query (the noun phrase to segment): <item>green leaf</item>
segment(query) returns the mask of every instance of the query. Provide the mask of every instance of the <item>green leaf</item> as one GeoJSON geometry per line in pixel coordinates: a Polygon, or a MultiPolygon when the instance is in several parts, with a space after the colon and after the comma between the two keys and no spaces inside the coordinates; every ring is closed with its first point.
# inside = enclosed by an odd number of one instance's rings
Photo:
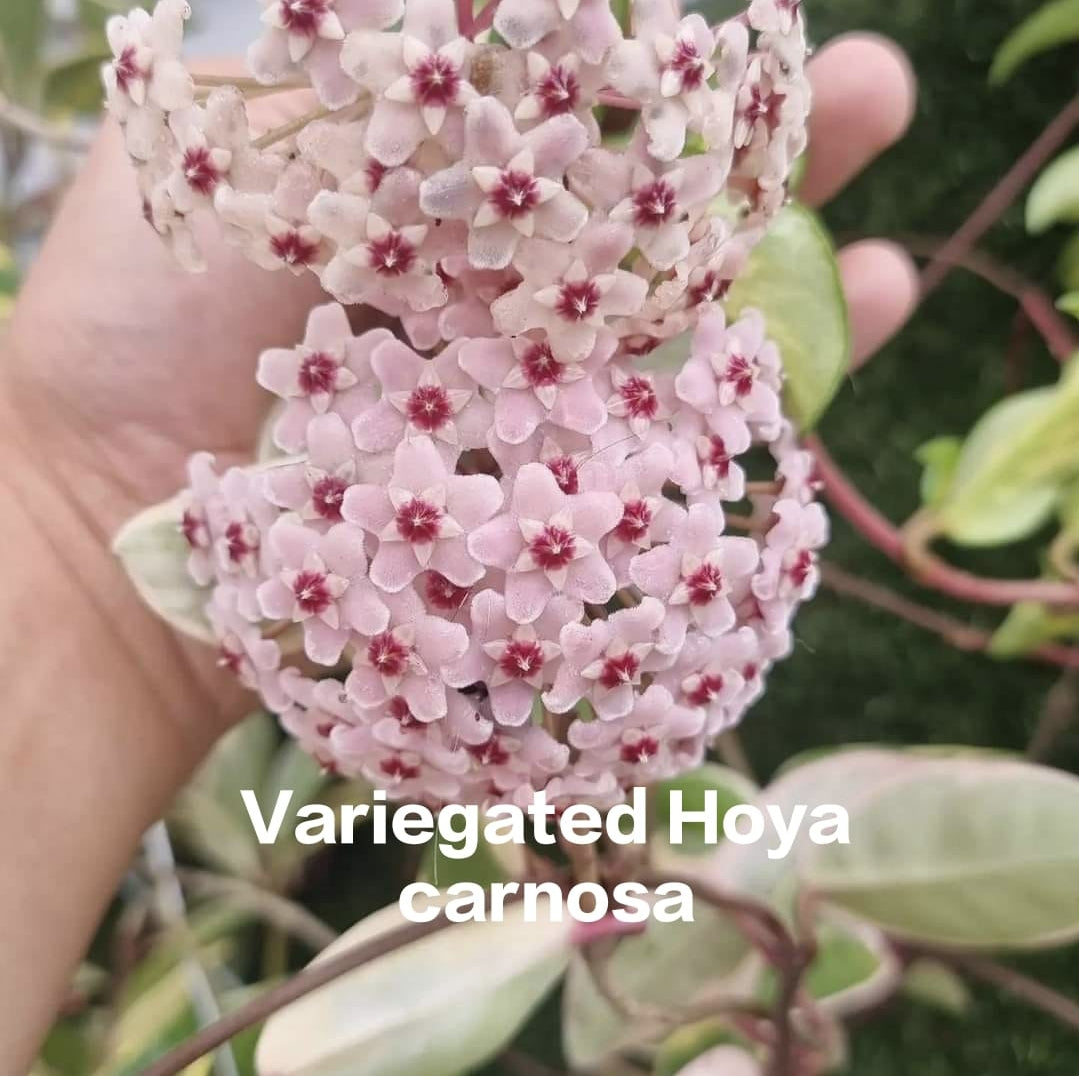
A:
{"type": "Polygon", "coordinates": [[[1032,187],[1026,203],[1026,228],[1033,234],[1040,234],[1057,223],[1079,223],[1079,147],[1075,147],[1062,154],[1046,167],[1032,187]]]}
{"type": "Polygon", "coordinates": [[[1062,484],[1079,472],[1079,363],[1068,361],[1057,385],[1034,389],[1008,397],[985,414],[970,433],[955,466],[952,483],[934,513],[942,534],[961,545],[979,546],[1002,544],[1026,537],[1048,520],[1062,484]]]}
{"type": "Polygon", "coordinates": [[[189,547],[180,530],[183,509],[181,498],[177,497],[147,509],[128,522],[114,538],[113,548],[143,601],[157,614],[178,630],[203,642],[214,642],[214,636],[203,612],[209,591],[196,585],[187,571],[189,547]]]}
{"type": "Polygon", "coordinates": [[[664,1040],[657,1051],[653,1066],[652,1076],[676,1076],[694,1059],[718,1046],[744,1046],[746,1041],[736,1034],[730,1026],[716,1018],[680,1027],[664,1040]]]}
{"type": "Polygon", "coordinates": [[[0,5],[0,85],[9,96],[25,103],[31,102],[36,84],[46,24],[46,6],[43,0],[4,0],[0,5]]]}
{"type": "Polygon", "coordinates": [[[1079,318],[1079,291],[1074,291],[1061,296],[1056,303],[1057,308],[1075,318],[1079,318]]]}
{"type": "MultiPolygon", "coordinates": [[[[458,923],[371,962],[285,1008],[267,1022],[257,1048],[257,1071],[277,1076],[453,1076],[479,1066],[506,1044],[563,974],[571,951],[572,922],[524,921],[521,902],[507,907],[504,922],[458,923]]],[[[363,920],[316,958],[321,960],[390,931],[405,922],[395,904],[363,920]]]]}
{"type": "Polygon", "coordinates": [[[944,499],[951,485],[962,448],[962,438],[950,436],[940,436],[922,444],[915,452],[915,458],[924,466],[920,483],[920,493],[923,505],[933,508],[944,499]]]}
{"type": "Polygon", "coordinates": [[[1063,639],[1079,637],[1079,614],[1064,614],[1052,611],[1042,603],[1022,602],[1013,606],[1008,615],[994,633],[987,649],[992,656],[1003,659],[1021,657],[1041,646],[1063,639]]]}
{"type": "Polygon", "coordinates": [[[1056,272],[1062,286],[1066,292],[1079,292],[1079,230],[1077,230],[1066,243],[1057,261],[1056,272]]]}
{"type": "Polygon", "coordinates": [[[936,1009],[958,1016],[964,1015],[970,1008],[972,1000],[969,990],[961,976],[944,963],[930,958],[919,958],[912,962],[905,971],[900,990],[906,997],[936,1009]]]}
{"type": "Polygon", "coordinates": [[[103,94],[101,79],[101,65],[110,55],[98,49],[86,54],[51,67],[45,73],[43,97],[45,108],[51,112],[82,114],[93,114],[102,110],[103,94]]]}
{"type": "Polygon", "coordinates": [[[829,404],[849,367],[850,339],[845,300],[832,243],[815,214],[795,203],[779,212],[763,241],[755,248],[743,273],[734,281],[724,306],[732,319],[746,308],[756,308],[765,315],[768,335],[780,348],[786,378],[785,397],[788,413],[803,431],[812,427],[829,404]]]}
{"type": "Polygon", "coordinates": [[[911,761],[901,773],[847,797],[852,841],[846,845],[813,846],[803,855],[799,875],[820,897],[878,925],[890,934],[926,943],[976,949],[1003,948],[1022,949],[1063,943],[1079,936],[1079,847],[1074,822],[1079,813],[1079,777],[1023,762],[988,759],[921,759],[911,761]]]}
{"type": "Polygon", "coordinates": [[[670,793],[676,790],[682,792],[682,807],[684,811],[702,811],[705,806],[705,796],[708,791],[716,791],[718,832],[722,835],[722,819],[729,807],[754,800],[760,790],[750,779],[730,768],[713,763],[706,763],[697,769],[658,784],[654,794],[657,851],[667,850],[675,856],[700,856],[714,852],[716,845],[705,843],[705,827],[703,823],[689,823],[683,826],[683,843],[679,846],[671,846],[667,841],[670,830],[670,793]]]}
{"type": "MultiPolygon", "coordinates": [[[[735,925],[698,899],[694,905],[695,922],[659,923],[651,919],[644,933],[624,938],[609,959],[608,976],[623,996],[636,1004],[668,1010],[681,1008],[705,995],[720,991],[732,998],[751,999],[758,976],[758,960],[735,925]]],[[[616,1051],[646,1044],[662,1029],[628,1020],[605,999],[584,959],[576,956],[571,963],[563,996],[563,1047],[572,1068],[590,1069],[616,1051]]]]}
{"type": "Polygon", "coordinates": [[[1079,0],[1051,0],[1022,22],[1006,39],[999,48],[994,58],[989,77],[991,84],[998,85],[1008,80],[1021,65],[1036,55],[1075,40],[1079,40],[1079,0]]]}
{"type": "MultiPolygon", "coordinates": [[[[826,1012],[835,1017],[848,1017],[881,1003],[893,993],[900,980],[901,970],[898,958],[882,932],[872,925],[826,908],[816,928],[817,953],[806,974],[805,986],[826,1012]]],[[[760,997],[766,1004],[773,1005],[776,995],[776,978],[774,969],[765,967],[760,997]]]]}

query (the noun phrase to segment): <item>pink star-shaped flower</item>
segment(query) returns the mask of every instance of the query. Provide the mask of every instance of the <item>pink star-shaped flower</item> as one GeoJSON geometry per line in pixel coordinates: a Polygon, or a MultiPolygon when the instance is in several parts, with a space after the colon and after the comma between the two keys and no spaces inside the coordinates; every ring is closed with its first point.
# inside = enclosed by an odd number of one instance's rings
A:
{"type": "Polygon", "coordinates": [[[759,560],[757,545],[752,539],[722,535],[722,515],[708,505],[693,505],[677,528],[670,542],[640,554],[630,562],[630,578],[643,592],[661,599],[671,606],[668,616],[672,626],[681,622],[683,630],[692,621],[703,634],[713,637],[731,629],[736,619],[732,602],[748,589],[749,579],[759,560]]]}
{"type": "Polygon", "coordinates": [[[483,576],[485,568],[468,552],[466,535],[488,521],[502,505],[502,492],[497,480],[489,475],[455,475],[449,472],[430,438],[423,437],[401,443],[394,456],[394,469],[387,485],[356,485],[346,492],[342,509],[344,518],[362,527],[378,539],[378,549],[371,563],[370,576],[375,585],[393,594],[402,590],[425,570],[435,571],[457,586],[469,587],[483,576]]]}
{"type": "Polygon", "coordinates": [[[495,518],[469,535],[468,550],[479,561],[507,572],[505,592],[507,615],[518,624],[536,621],[554,593],[561,593],[586,603],[602,604],[610,599],[616,588],[613,574],[597,548],[597,543],[619,523],[623,506],[615,494],[565,495],[550,470],[541,463],[525,465],[518,473],[514,484],[510,511],[495,518]]]}
{"type": "Polygon", "coordinates": [[[270,620],[290,621],[303,624],[305,648],[308,657],[320,665],[335,665],[354,633],[366,636],[381,632],[388,622],[389,612],[366,576],[363,531],[347,523],[338,524],[322,535],[286,517],[278,521],[270,531],[268,542],[273,565],[269,578],[258,588],[258,598],[263,615],[270,620]]]}

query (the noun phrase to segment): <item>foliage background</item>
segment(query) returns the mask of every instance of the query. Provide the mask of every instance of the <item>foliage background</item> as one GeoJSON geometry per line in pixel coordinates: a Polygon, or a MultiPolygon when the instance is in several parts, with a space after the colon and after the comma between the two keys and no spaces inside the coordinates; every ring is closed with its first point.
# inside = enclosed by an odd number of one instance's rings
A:
{"type": "MultiPolygon", "coordinates": [[[[839,241],[864,236],[947,236],[1077,88],[1075,48],[1049,53],[1025,67],[1007,86],[991,90],[985,78],[994,50],[1011,28],[1038,5],[1028,0],[808,0],[809,18],[817,42],[854,29],[877,31],[898,40],[911,57],[920,81],[919,107],[911,132],[824,212],[839,241]]],[[[774,673],[769,692],[743,726],[744,743],[762,780],[798,751],[851,741],[973,744],[1022,750],[1040,716],[1054,673],[1029,663],[1003,663],[953,650],[917,629],[824,590],[799,618],[797,653],[774,673]]],[[[921,309],[905,332],[846,385],[821,426],[823,437],[858,486],[894,520],[905,519],[918,505],[917,445],[938,434],[962,434],[1007,389],[1051,381],[1056,367],[1032,333],[1016,337],[1014,302],[957,271],[921,309]]],[[[852,1036],[851,1073],[857,1076],[1074,1076],[1079,1070],[1079,1041],[1047,1018],[978,986],[972,1011],[962,1020],[911,1003],[895,1005],[852,1036]]],[[[360,847],[323,853],[308,864],[296,896],[341,930],[371,910],[396,898],[400,885],[414,876],[416,864],[399,849],[360,847]]],[[[1052,290],[1053,268],[1064,237],[1059,231],[1034,242],[1026,235],[1018,203],[990,235],[985,247],[1052,290]]],[[[901,575],[837,520],[830,557],[848,569],[913,593],[901,575]]],[[[1038,574],[1033,542],[1030,546],[955,558],[969,567],[1017,576],[1038,574]]],[[[1067,993],[1079,988],[1079,952],[1074,948],[1019,964],[1067,993]]],[[[558,1063],[557,1000],[552,1000],[525,1033],[528,1051],[558,1063]]],[[[1079,771],[1079,731],[1058,739],[1052,764],[1079,771]]],[[[256,934],[240,956],[255,968],[267,961],[256,934]]],[[[96,953],[107,963],[107,932],[104,928],[96,953]]],[[[209,12],[223,0],[202,0],[195,12],[209,12]]],[[[5,5],[37,5],[40,0],[0,0],[5,5]]],[[[305,955],[296,949],[285,956],[298,965],[305,955]]],[[[492,1076],[505,1072],[497,1063],[484,1070],[492,1076]]],[[[988,611],[985,626],[996,623],[997,613],[988,611]]]]}

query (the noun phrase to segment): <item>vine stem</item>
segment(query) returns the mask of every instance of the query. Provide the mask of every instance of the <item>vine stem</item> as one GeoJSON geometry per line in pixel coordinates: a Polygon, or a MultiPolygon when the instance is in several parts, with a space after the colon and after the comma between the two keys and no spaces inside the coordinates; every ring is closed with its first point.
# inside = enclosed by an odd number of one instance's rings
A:
{"type": "Polygon", "coordinates": [[[456,7],[459,33],[464,37],[470,39],[474,37],[475,29],[474,0],[456,0],[456,7]]]}
{"type": "Polygon", "coordinates": [[[947,564],[928,550],[919,546],[916,564],[910,560],[911,546],[904,532],[893,524],[857,490],[828,452],[822,441],[815,434],[805,437],[805,444],[815,456],[817,471],[831,504],[869,543],[898,565],[911,570],[916,582],[956,598],[978,604],[1008,606],[1023,601],[1041,602],[1050,605],[1079,605],[1079,585],[1041,580],[991,579],[980,577],[947,564]]]}
{"type": "Polygon", "coordinates": [[[254,149],[261,150],[268,148],[302,131],[310,124],[334,114],[331,110],[320,107],[295,119],[268,131],[251,143],[254,149]]]}
{"type": "Polygon", "coordinates": [[[640,111],[642,107],[641,102],[610,89],[601,89],[596,96],[599,103],[607,106],[632,111],[640,111]]]}
{"type": "Polygon", "coordinates": [[[908,236],[899,240],[913,256],[939,260],[945,259],[951,266],[962,269],[979,277],[1016,301],[1051,353],[1057,360],[1063,362],[1079,347],[1079,341],[1067,320],[1057,310],[1052,301],[1038,286],[1010,267],[1000,263],[986,253],[974,249],[964,252],[947,254],[947,241],[928,237],[908,236]]]}
{"type": "Polygon", "coordinates": [[[923,301],[934,291],[947,276],[955,264],[969,252],[982,236],[1002,215],[1054,154],[1066,141],[1079,122],[1079,95],[1076,95],[1049,124],[975,209],[963,224],[932,259],[921,276],[921,297],[923,301]]]}
{"type": "MultiPolygon", "coordinates": [[[[826,562],[821,564],[821,577],[824,585],[839,595],[853,598],[939,636],[956,649],[969,652],[985,652],[990,645],[992,634],[964,623],[957,619],[905,598],[881,585],[848,572],[834,563],[826,562]]],[[[1079,648],[1049,645],[1044,645],[1027,653],[1023,656],[1070,669],[1079,669],[1079,648]]]]}
{"type": "Polygon", "coordinates": [[[473,37],[491,28],[500,2],[500,0],[490,0],[474,18],[472,30],[473,37]]]}
{"type": "Polygon", "coordinates": [[[409,922],[394,930],[318,963],[309,966],[289,980],[259,996],[202,1030],[146,1068],[140,1076],[174,1076],[242,1031],[263,1021],[284,1007],[354,970],[387,954],[450,926],[450,922],[441,913],[430,922],[416,923],[409,922]]]}
{"type": "Polygon", "coordinates": [[[0,125],[6,125],[26,135],[47,142],[60,149],[74,153],[82,153],[88,150],[92,142],[92,136],[74,129],[68,129],[51,123],[34,112],[15,103],[0,93],[0,125]]]}

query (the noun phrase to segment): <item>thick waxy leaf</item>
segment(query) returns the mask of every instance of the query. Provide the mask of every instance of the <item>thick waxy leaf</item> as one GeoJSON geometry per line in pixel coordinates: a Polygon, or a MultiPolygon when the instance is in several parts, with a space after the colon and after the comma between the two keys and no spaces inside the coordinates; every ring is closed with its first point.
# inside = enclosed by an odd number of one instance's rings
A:
{"type": "Polygon", "coordinates": [[[963,1015],[970,1009],[971,997],[969,990],[961,976],[944,963],[928,958],[920,958],[908,965],[903,977],[901,992],[907,997],[926,1005],[957,1016],[963,1015]]]}
{"type": "Polygon", "coordinates": [[[747,1044],[726,1024],[718,1019],[711,1019],[680,1027],[665,1039],[657,1051],[653,1065],[652,1076],[675,1076],[696,1058],[718,1046],[742,1046],[747,1044]]]}
{"type": "Polygon", "coordinates": [[[755,802],[765,818],[763,839],[751,845],[725,841],[708,861],[704,874],[715,884],[761,899],[781,903],[780,894],[788,895],[796,861],[810,846],[808,816],[802,823],[789,854],[784,858],[769,858],[768,851],[782,844],[773,817],[766,809],[770,804],[788,821],[797,805],[809,806],[835,804],[847,807],[867,791],[897,772],[917,765],[917,760],[890,750],[867,747],[856,747],[846,750],[834,751],[788,770],[758,795],[755,802]]]}
{"type": "Polygon", "coordinates": [[[806,209],[793,203],[778,214],[764,240],[756,247],[744,272],[734,281],[724,306],[732,319],[745,308],[756,308],[765,315],[768,334],[780,348],[786,376],[785,397],[787,412],[803,431],[812,427],[829,404],[849,366],[850,342],[846,306],[832,243],[816,217],[806,209]]]}
{"type": "Polygon", "coordinates": [[[178,630],[204,642],[212,642],[214,637],[203,612],[208,592],[194,583],[186,568],[190,549],[181,532],[182,507],[178,497],[145,510],[127,523],[114,539],[113,548],[144,602],[157,614],[178,630]]]}
{"type": "Polygon", "coordinates": [[[1052,611],[1042,603],[1025,602],[1014,605],[1008,615],[993,635],[987,651],[997,658],[1011,658],[1023,656],[1040,646],[1061,640],[1079,637],[1079,614],[1063,614],[1052,611]]]}
{"type": "Polygon", "coordinates": [[[1058,299],[1056,304],[1059,309],[1075,318],[1079,318],[1079,291],[1074,291],[1066,294],[1058,299]]]}
{"type": "Polygon", "coordinates": [[[1079,0],[1051,0],[1031,15],[1010,34],[999,48],[990,71],[990,81],[995,84],[1003,83],[1025,62],[1036,55],[1074,40],[1079,40],[1079,0]]]}
{"type": "MultiPolygon", "coordinates": [[[[650,921],[644,934],[624,938],[610,958],[608,976],[623,996],[637,1004],[667,1010],[682,1008],[707,992],[711,996],[720,992],[734,999],[751,999],[759,967],[743,936],[729,919],[719,915],[700,900],[694,901],[694,923],[661,923],[650,921]]],[[[578,957],[571,963],[563,999],[563,1047],[572,1067],[588,1069],[616,1050],[647,1042],[657,1031],[627,1020],[604,998],[584,960],[578,957]]]]}
{"type": "Polygon", "coordinates": [[[1026,224],[1029,231],[1035,234],[1043,232],[1055,224],[1066,222],[1079,222],[1079,146],[1067,151],[1053,161],[1041,174],[1031,190],[1026,205],[1026,224]]]}
{"type": "Polygon", "coordinates": [[[1079,936],[1079,848],[1074,820],[1079,816],[1079,777],[1022,762],[972,758],[942,759],[920,758],[874,787],[864,787],[847,799],[851,821],[851,843],[809,847],[801,858],[800,875],[820,896],[898,936],[934,944],[979,948],[1025,948],[1062,943],[1079,936]]]}
{"type": "Polygon", "coordinates": [[[923,466],[920,484],[920,491],[922,502],[926,507],[934,507],[945,499],[949,490],[962,449],[962,439],[957,437],[944,436],[933,439],[919,446],[914,455],[923,466]]]}
{"type": "MultiPolygon", "coordinates": [[[[524,922],[522,904],[507,907],[504,922],[456,924],[363,966],[292,1004],[269,1020],[260,1039],[256,1057],[259,1076],[456,1076],[479,1066],[508,1042],[566,969],[574,923],[524,922]]],[[[321,960],[390,931],[405,922],[394,904],[360,922],[320,955],[321,960]]]]}
{"type": "MultiPolygon", "coordinates": [[[[901,973],[899,961],[880,928],[831,910],[826,910],[816,928],[817,954],[806,975],[805,987],[825,1011],[836,1017],[846,1017],[875,1006],[892,994],[899,982],[901,973]]],[[[775,1001],[776,978],[773,969],[765,968],[761,995],[769,1004],[775,1001]]]]}
{"type": "Polygon", "coordinates": [[[1047,521],[1063,483],[1079,472],[1079,363],[1068,362],[1057,385],[1016,394],[1002,401],[985,414],[968,436],[956,465],[949,488],[933,514],[943,534],[957,543],[974,546],[1002,544],[1025,537],[1047,521]]]}

